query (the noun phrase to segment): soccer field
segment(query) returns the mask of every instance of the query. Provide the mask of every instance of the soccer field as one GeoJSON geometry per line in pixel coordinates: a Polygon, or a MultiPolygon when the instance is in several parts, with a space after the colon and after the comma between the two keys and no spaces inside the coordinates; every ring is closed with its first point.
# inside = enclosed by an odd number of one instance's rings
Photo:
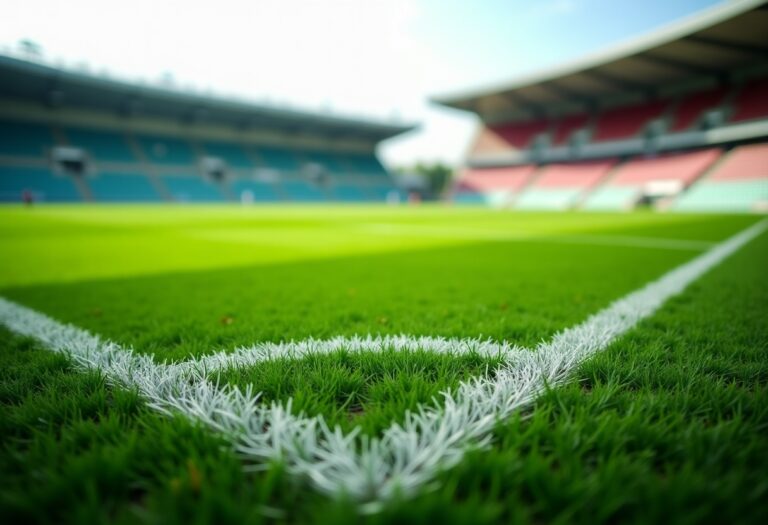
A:
{"type": "Polygon", "coordinates": [[[516,523],[644,521],[762,523],[768,516],[768,358],[768,235],[763,218],[749,215],[517,213],[466,207],[270,206],[53,206],[0,208],[0,437],[0,513],[12,522],[353,522],[516,523]]]}

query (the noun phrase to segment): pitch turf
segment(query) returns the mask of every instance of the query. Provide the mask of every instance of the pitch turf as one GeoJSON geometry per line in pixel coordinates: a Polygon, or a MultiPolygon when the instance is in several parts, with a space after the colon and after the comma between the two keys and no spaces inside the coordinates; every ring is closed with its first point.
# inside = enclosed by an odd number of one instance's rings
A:
{"type": "MultiPolygon", "coordinates": [[[[530,346],[577,322],[758,220],[754,217],[634,214],[514,214],[471,209],[356,207],[231,208],[231,207],[0,208],[0,295],[161,359],[177,359],[258,342],[373,333],[492,338],[530,346]]],[[[549,392],[531,410],[499,425],[493,449],[473,452],[414,499],[390,504],[368,521],[522,522],[699,521],[759,522],[767,516],[766,367],[768,296],[768,239],[763,235],[703,278],[606,351],[582,365],[572,385],[549,392]]],[[[135,394],[107,386],[97,374],[74,371],[66,358],[52,354],[36,343],[4,331],[0,363],[3,449],[0,464],[3,514],[36,521],[259,521],[320,522],[362,520],[354,504],[317,495],[277,466],[249,473],[219,437],[180,418],[167,419],[148,409],[135,394]]],[[[294,410],[321,415],[346,430],[359,426],[371,436],[440,392],[498,365],[492,358],[390,352],[383,355],[337,353],[298,361],[278,360],[224,375],[222,380],[264,391],[264,402],[294,399],[294,410]]]]}

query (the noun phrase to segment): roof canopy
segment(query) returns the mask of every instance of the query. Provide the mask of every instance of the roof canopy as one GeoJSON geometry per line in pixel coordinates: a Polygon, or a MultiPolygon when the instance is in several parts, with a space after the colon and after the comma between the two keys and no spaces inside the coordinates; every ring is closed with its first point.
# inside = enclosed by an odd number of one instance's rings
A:
{"type": "Polygon", "coordinates": [[[0,55],[0,96],[39,104],[54,108],[65,107],[122,114],[128,117],[133,115],[172,120],[192,124],[199,123],[230,126],[242,129],[263,129],[329,138],[351,137],[379,141],[413,129],[413,125],[396,124],[281,108],[151,86],[130,83],[59,68],[0,55]]]}
{"type": "Polygon", "coordinates": [[[434,97],[434,101],[440,104],[477,113],[484,121],[504,115],[520,118],[537,117],[596,108],[619,98],[653,99],[670,86],[698,79],[724,82],[734,71],[753,67],[768,66],[768,0],[733,0],[706,10],[649,34],[565,65],[519,78],[508,83],[451,95],[434,97]]]}

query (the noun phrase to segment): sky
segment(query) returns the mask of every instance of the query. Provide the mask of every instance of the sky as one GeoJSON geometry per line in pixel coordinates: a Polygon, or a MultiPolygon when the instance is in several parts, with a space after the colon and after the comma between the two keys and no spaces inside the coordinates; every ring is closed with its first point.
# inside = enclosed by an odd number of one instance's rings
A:
{"type": "Polygon", "coordinates": [[[570,60],[644,33],[725,0],[222,0],[210,1],[188,0],[4,0],[0,25],[0,51],[16,49],[20,40],[28,39],[40,44],[46,60],[72,67],[87,66],[91,72],[147,83],[171,79],[176,87],[295,108],[419,124],[418,130],[382,143],[378,152],[389,166],[407,166],[419,161],[460,164],[477,124],[473,115],[430,104],[429,97],[509,81],[520,75],[570,60]]]}

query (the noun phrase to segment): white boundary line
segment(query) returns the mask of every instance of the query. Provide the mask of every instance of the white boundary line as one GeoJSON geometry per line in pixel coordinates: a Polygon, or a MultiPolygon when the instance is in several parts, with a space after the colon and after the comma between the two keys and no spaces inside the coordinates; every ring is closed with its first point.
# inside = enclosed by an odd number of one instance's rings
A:
{"type": "Polygon", "coordinates": [[[654,313],[664,302],[768,228],[768,220],[763,220],[616,302],[574,327],[566,330],[531,351],[510,344],[470,339],[416,338],[405,336],[339,338],[285,343],[259,343],[251,347],[177,363],[156,364],[150,356],[138,354],[72,326],[65,325],[35,311],[0,298],[0,321],[19,334],[35,337],[53,351],[67,353],[80,368],[99,370],[113,384],[137,389],[153,408],[167,414],[182,414],[227,436],[248,464],[280,459],[295,475],[306,476],[318,491],[334,496],[345,495],[369,504],[362,508],[371,510],[392,497],[412,495],[438,472],[459,462],[469,446],[488,446],[496,423],[531,403],[548,387],[563,383],[583,361],[603,349],[643,319],[654,313]],[[208,379],[211,372],[228,368],[253,366],[265,360],[281,357],[299,358],[312,353],[328,353],[343,349],[352,352],[393,350],[402,351],[422,350],[453,354],[476,352],[486,355],[503,355],[504,361],[491,377],[478,377],[461,383],[456,392],[444,392],[442,402],[420,407],[418,411],[406,414],[403,424],[392,424],[380,437],[372,438],[329,428],[322,418],[291,414],[291,401],[263,406],[251,387],[219,386],[208,379]]]}

